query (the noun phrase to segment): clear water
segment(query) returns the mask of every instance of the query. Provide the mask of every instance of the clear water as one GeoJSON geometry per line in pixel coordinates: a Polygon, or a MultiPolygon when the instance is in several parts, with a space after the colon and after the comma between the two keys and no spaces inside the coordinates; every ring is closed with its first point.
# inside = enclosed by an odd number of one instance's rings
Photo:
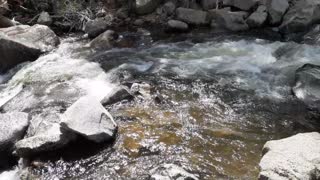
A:
{"type": "Polygon", "coordinates": [[[319,64],[320,51],[318,47],[291,43],[274,42],[258,39],[239,40],[226,37],[224,41],[211,39],[206,42],[196,43],[188,41],[173,43],[156,43],[148,48],[114,49],[97,54],[84,48],[84,42],[71,39],[65,40],[56,51],[43,56],[36,61],[25,66],[14,75],[8,82],[4,83],[0,95],[0,102],[7,102],[8,93],[16,96],[3,107],[5,111],[17,110],[27,111],[36,114],[46,108],[57,111],[67,107],[82,95],[91,94],[101,98],[118,85],[136,82],[151,84],[150,97],[138,97],[132,102],[122,102],[106,107],[116,119],[119,126],[118,136],[113,144],[99,149],[99,151],[92,150],[92,154],[76,159],[70,157],[78,151],[87,151],[87,147],[82,146],[63,155],[56,161],[45,160],[41,166],[29,169],[33,178],[52,179],[148,179],[153,169],[162,164],[170,163],[178,165],[202,179],[256,179],[259,171],[258,165],[263,144],[270,139],[278,139],[302,132],[319,130],[313,117],[303,104],[292,95],[291,88],[294,83],[294,71],[305,63],[319,64]]]}

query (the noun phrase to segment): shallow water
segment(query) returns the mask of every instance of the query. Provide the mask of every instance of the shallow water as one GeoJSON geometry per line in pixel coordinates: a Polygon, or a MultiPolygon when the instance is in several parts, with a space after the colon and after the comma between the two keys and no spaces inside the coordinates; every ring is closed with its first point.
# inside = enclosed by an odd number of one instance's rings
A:
{"type": "MultiPolygon", "coordinates": [[[[118,135],[113,145],[102,148],[90,155],[79,159],[69,158],[70,154],[64,155],[57,161],[47,161],[43,166],[30,170],[35,178],[50,179],[149,179],[155,167],[164,164],[177,164],[201,179],[256,179],[259,171],[258,164],[261,157],[261,149],[266,141],[286,137],[297,133],[317,130],[317,123],[307,108],[292,95],[291,88],[294,83],[294,70],[306,63],[319,64],[320,50],[317,46],[300,45],[288,42],[272,42],[260,39],[232,38],[227,37],[223,40],[209,39],[205,42],[198,43],[187,41],[172,43],[157,42],[149,47],[126,49],[113,49],[105,52],[95,53],[83,49],[83,42],[72,39],[65,40],[56,51],[42,57],[36,61],[27,65],[20,70],[4,85],[0,95],[7,97],[6,93],[14,94],[15,98],[2,107],[5,111],[16,110],[28,111],[34,114],[41,112],[44,108],[54,111],[64,109],[82,95],[91,94],[101,98],[119,84],[146,83],[151,86],[150,95],[137,97],[131,102],[123,101],[107,107],[119,125],[118,135]]],[[[73,151],[81,151],[81,148],[73,151]]]]}

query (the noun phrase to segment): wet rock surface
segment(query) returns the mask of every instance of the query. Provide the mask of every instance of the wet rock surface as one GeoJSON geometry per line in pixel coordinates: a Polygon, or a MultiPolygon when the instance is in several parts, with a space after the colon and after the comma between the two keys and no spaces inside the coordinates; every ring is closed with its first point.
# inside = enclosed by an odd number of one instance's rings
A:
{"type": "Polygon", "coordinates": [[[264,179],[271,180],[275,179],[279,180],[292,179],[319,179],[320,165],[320,134],[316,132],[312,133],[298,134],[297,135],[287,138],[279,140],[270,141],[266,143],[263,149],[264,155],[260,163],[261,173],[260,171],[259,179],[264,180],[264,179]]]}
{"type": "Polygon", "coordinates": [[[294,92],[296,97],[297,97],[303,101],[307,104],[318,109],[320,109],[319,103],[320,101],[319,87],[318,85],[320,81],[320,66],[311,64],[305,64],[296,71],[296,80],[295,85],[293,88],[293,92],[294,92]]]}

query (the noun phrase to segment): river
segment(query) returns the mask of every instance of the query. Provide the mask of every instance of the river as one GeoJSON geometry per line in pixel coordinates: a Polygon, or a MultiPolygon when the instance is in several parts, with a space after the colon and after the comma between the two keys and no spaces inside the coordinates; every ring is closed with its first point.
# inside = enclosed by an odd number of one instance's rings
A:
{"type": "Polygon", "coordinates": [[[175,41],[157,41],[132,48],[114,49],[103,52],[94,52],[85,48],[86,41],[75,37],[65,38],[57,49],[42,56],[36,61],[22,65],[1,77],[0,102],[3,112],[16,110],[28,112],[32,115],[45,111],[62,111],[82,96],[89,94],[101,98],[117,86],[135,83],[146,84],[148,94],[136,98],[132,101],[122,101],[106,107],[114,117],[119,126],[118,134],[113,144],[100,147],[92,147],[86,142],[79,143],[72,148],[67,148],[57,157],[38,157],[45,165],[30,169],[32,177],[46,179],[148,179],[156,167],[165,164],[176,164],[202,179],[257,179],[262,147],[266,141],[286,137],[301,132],[319,130],[313,113],[291,93],[291,88],[294,84],[295,70],[306,63],[319,64],[320,50],[318,46],[266,40],[251,37],[225,36],[196,41],[192,40],[175,41]]]}

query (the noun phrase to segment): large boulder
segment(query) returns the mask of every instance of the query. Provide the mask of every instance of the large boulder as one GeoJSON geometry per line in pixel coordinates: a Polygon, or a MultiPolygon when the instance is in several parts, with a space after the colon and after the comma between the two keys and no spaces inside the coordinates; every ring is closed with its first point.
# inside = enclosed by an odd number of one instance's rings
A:
{"type": "Polygon", "coordinates": [[[99,50],[105,50],[110,49],[114,47],[118,38],[119,37],[117,33],[111,30],[108,30],[101,34],[90,42],[89,46],[94,49],[99,50]]]}
{"type": "Polygon", "coordinates": [[[255,28],[263,26],[267,19],[268,15],[266,10],[266,6],[262,5],[258,7],[256,11],[249,16],[246,20],[246,23],[250,26],[248,27],[255,28]]]}
{"type": "Polygon", "coordinates": [[[293,86],[293,91],[296,97],[300,99],[310,106],[313,107],[320,108],[320,66],[311,64],[306,64],[299,68],[296,72],[296,80],[294,88],[293,86]]]}
{"type": "Polygon", "coordinates": [[[20,26],[15,26],[7,28],[0,29],[0,52],[1,56],[0,61],[0,72],[4,72],[18,64],[23,62],[36,60],[42,53],[53,50],[59,43],[59,39],[52,30],[50,30],[47,26],[39,25],[30,26],[24,25],[18,25],[20,26]]]}
{"type": "Polygon", "coordinates": [[[299,179],[320,179],[320,134],[316,132],[308,133],[300,134],[287,138],[279,140],[268,141],[264,146],[263,151],[264,154],[259,165],[261,170],[259,177],[259,179],[264,180],[276,180],[299,179]]]}
{"type": "Polygon", "coordinates": [[[209,24],[209,20],[208,13],[204,11],[191,9],[185,8],[177,8],[176,13],[177,19],[185,22],[189,24],[198,25],[202,25],[209,24]]]}
{"type": "Polygon", "coordinates": [[[45,112],[38,115],[33,118],[32,119],[25,138],[17,142],[15,145],[16,152],[18,156],[23,157],[27,157],[35,155],[39,153],[47,152],[48,151],[52,151],[63,147],[69,143],[69,142],[75,138],[75,137],[72,133],[62,132],[60,125],[61,119],[60,114],[56,113],[45,112]]]}
{"type": "Polygon", "coordinates": [[[0,34],[2,34],[8,39],[31,48],[36,49],[42,52],[47,52],[52,50],[56,48],[56,46],[60,43],[59,38],[50,28],[44,25],[38,25],[38,24],[33,26],[23,25],[0,29],[0,34]]]}
{"type": "Polygon", "coordinates": [[[157,8],[161,1],[162,0],[136,0],[135,3],[135,12],[140,15],[148,14],[153,12],[157,8]]]}
{"type": "Polygon", "coordinates": [[[63,120],[61,126],[67,131],[71,131],[83,136],[89,140],[98,143],[108,140],[113,138],[117,128],[117,126],[109,112],[104,108],[98,100],[93,97],[87,96],[81,98],[77,101],[70,107],[67,110],[63,115],[63,120]]]}
{"type": "Polygon", "coordinates": [[[0,152],[6,151],[8,150],[12,150],[14,144],[23,137],[26,131],[29,124],[28,115],[27,113],[18,112],[14,112],[12,113],[0,114],[0,152]]]}
{"type": "Polygon", "coordinates": [[[212,18],[211,23],[211,27],[215,30],[220,30],[239,31],[244,31],[249,29],[249,27],[245,21],[245,19],[248,15],[248,13],[239,11],[240,12],[232,12],[225,10],[210,10],[210,15],[212,18]]]}
{"type": "Polygon", "coordinates": [[[84,29],[85,33],[87,33],[89,38],[94,38],[98,36],[102,33],[104,32],[108,29],[109,25],[107,21],[105,19],[101,18],[96,18],[98,19],[88,21],[85,26],[84,29]]]}
{"type": "Polygon", "coordinates": [[[304,31],[311,25],[319,22],[320,20],[320,1],[318,0],[301,0],[297,1],[294,1],[293,6],[289,8],[289,9],[283,18],[283,21],[280,27],[280,31],[284,33],[292,33],[297,32],[304,31]]]}
{"type": "Polygon", "coordinates": [[[223,5],[228,6],[236,7],[237,8],[242,10],[247,11],[253,8],[257,5],[258,1],[259,0],[223,0],[223,5]]]}
{"type": "Polygon", "coordinates": [[[277,25],[281,23],[282,21],[283,16],[286,12],[289,7],[289,5],[288,0],[266,0],[266,4],[269,16],[269,23],[272,25],[277,25]]]}

